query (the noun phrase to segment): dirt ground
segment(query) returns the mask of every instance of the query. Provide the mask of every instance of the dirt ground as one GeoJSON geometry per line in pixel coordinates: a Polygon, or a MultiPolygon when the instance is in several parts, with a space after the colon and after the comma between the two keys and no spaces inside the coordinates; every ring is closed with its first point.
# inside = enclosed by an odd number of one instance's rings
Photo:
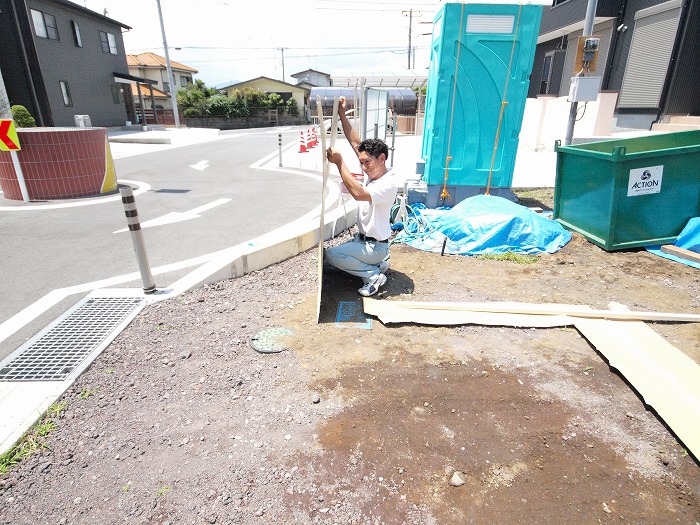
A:
{"type": "MultiPolygon", "coordinates": [[[[437,327],[353,323],[336,323],[338,308],[359,306],[358,279],[327,271],[320,324],[316,323],[316,250],[258,272],[201,289],[145,309],[64,396],[66,405],[40,450],[0,478],[0,524],[251,524],[264,523],[393,524],[608,523],[697,525],[700,521],[700,467],[673,434],[594,348],[574,328],[534,329],[477,326],[437,327]],[[285,351],[272,354],[255,353],[248,341],[260,330],[274,325],[292,329],[285,351]]],[[[603,309],[613,300],[638,310],[700,313],[700,271],[639,250],[607,253],[575,234],[573,240],[558,253],[542,256],[533,264],[424,253],[399,244],[392,245],[390,279],[379,295],[382,300],[513,301],[583,304],[603,309]]],[[[700,363],[700,324],[650,323],[656,332],[700,363]]]]}

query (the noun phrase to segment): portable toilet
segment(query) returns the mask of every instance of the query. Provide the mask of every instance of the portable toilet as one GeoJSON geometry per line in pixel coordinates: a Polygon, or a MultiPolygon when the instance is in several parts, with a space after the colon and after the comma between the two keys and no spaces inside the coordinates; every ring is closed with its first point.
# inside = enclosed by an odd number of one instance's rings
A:
{"type": "Polygon", "coordinates": [[[427,184],[428,192],[413,200],[423,200],[428,207],[451,206],[470,196],[483,193],[509,197],[522,121],[543,7],[542,3],[501,1],[490,4],[487,0],[479,3],[448,3],[441,8],[434,20],[421,157],[424,161],[423,181],[427,184]]]}

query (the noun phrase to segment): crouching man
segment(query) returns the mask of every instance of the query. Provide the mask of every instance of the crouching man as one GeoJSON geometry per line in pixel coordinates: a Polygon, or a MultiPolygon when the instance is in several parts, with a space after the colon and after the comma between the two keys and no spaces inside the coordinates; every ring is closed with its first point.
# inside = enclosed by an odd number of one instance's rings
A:
{"type": "Polygon", "coordinates": [[[348,273],[362,278],[364,285],[358,290],[359,294],[366,297],[374,295],[386,282],[386,273],[389,268],[389,239],[391,235],[390,212],[396,198],[398,186],[393,170],[387,168],[388,147],[384,141],[377,139],[370,139],[362,141],[351,125],[346,115],[346,101],[344,97],[339,98],[339,115],[344,133],[357,155],[365,175],[362,183],[354,178],[346,165],[340,152],[333,148],[328,148],[326,155],[330,163],[335,164],[348,191],[358,203],[358,234],[352,240],[326,250],[325,255],[326,261],[333,266],[348,273]]]}

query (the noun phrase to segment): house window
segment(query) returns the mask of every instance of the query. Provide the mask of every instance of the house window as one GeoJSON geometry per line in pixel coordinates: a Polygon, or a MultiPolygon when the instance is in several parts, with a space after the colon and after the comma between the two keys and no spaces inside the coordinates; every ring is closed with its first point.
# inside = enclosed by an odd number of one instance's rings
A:
{"type": "Polygon", "coordinates": [[[69,86],[67,81],[59,81],[61,89],[64,104],[67,108],[73,106],[70,90],[69,86]]]}
{"type": "Polygon", "coordinates": [[[549,93],[549,87],[551,80],[552,70],[553,68],[554,52],[550,52],[545,55],[540,84],[539,94],[545,94],[549,93]]]}
{"type": "Polygon", "coordinates": [[[79,25],[75,21],[71,20],[71,24],[72,32],[73,32],[74,42],[77,47],[83,47],[82,39],[81,37],[79,25]]]}
{"type": "Polygon", "coordinates": [[[188,84],[193,82],[192,81],[191,78],[183,76],[181,76],[181,86],[184,87],[188,84]]]}
{"type": "Polygon", "coordinates": [[[116,105],[121,103],[119,93],[120,95],[120,88],[118,84],[112,84],[111,89],[112,93],[113,101],[116,105]]]}
{"type": "Polygon", "coordinates": [[[113,34],[100,31],[100,38],[103,52],[117,55],[117,49],[115,36],[113,34]]]}
{"type": "Polygon", "coordinates": [[[163,81],[163,91],[167,93],[171,92],[170,91],[170,83],[165,81],[163,81]]]}
{"type": "Polygon", "coordinates": [[[59,40],[57,25],[55,16],[51,15],[32,9],[31,12],[33,22],[36,36],[43,38],[54,40],[59,40]]]}

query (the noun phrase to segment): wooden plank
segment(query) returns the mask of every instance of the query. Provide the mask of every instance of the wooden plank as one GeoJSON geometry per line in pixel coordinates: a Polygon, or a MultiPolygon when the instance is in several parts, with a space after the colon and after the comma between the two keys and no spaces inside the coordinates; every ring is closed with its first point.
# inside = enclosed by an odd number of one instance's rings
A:
{"type": "MultiPolygon", "coordinates": [[[[541,328],[574,325],[574,319],[563,315],[533,315],[510,313],[500,311],[488,312],[469,310],[403,308],[404,302],[380,300],[369,298],[363,298],[364,312],[379,318],[384,324],[413,322],[412,323],[442,326],[446,325],[477,324],[496,326],[532,327],[541,328]]],[[[492,303],[496,305],[503,305],[504,310],[517,303],[492,303]]],[[[564,307],[573,305],[559,305],[564,307]]]]}
{"type": "Polygon", "coordinates": [[[320,117],[319,120],[319,134],[321,138],[321,151],[323,171],[323,180],[322,185],[319,234],[319,240],[317,256],[317,297],[316,322],[319,323],[321,307],[323,278],[324,240],[325,206],[325,197],[329,168],[325,153],[326,147],[325,126],[323,118],[323,112],[320,95],[316,97],[317,113],[320,117]]]}
{"type": "MultiPolygon", "coordinates": [[[[700,365],[668,342],[643,322],[629,321],[612,321],[597,319],[577,319],[575,325],[581,333],[608,361],[610,365],[618,370],[642,397],[647,404],[652,407],[696,458],[700,458],[700,365]]],[[[614,305],[616,309],[622,305],[614,305]]]]}
{"type": "MultiPolygon", "coordinates": [[[[428,302],[406,301],[388,301],[397,309],[415,309],[422,310],[486,312],[509,314],[546,315],[568,316],[579,318],[596,318],[622,320],[670,321],[677,322],[700,322],[700,315],[694,314],[656,312],[596,310],[586,306],[573,305],[541,304],[506,302],[473,303],[461,302],[428,302]]],[[[365,298],[364,301],[366,314],[375,307],[371,303],[377,299],[365,298]]]]}
{"type": "Polygon", "coordinates": [[[660,250],[664,253],[683,259],[691,261],[700,263],[700,253],[699,253],[679,247],[672,245],[662,245],[660,250]]]}
{"type": "MultiPolygon", "coordinates": [[[[323,175],[321,202],[319,234],[317,278],[318,282],[317,291],[317,311],[316,322],[319,323],[320,317],[322,296],[323,274],[324,252],[325,210],[326,205],[325,202],[327,183],[330,171],[330,164],[326,157],[326,133],[321,100],[321,96],[316,96],[317,114],[320,116],[319,121],[321,141],[322,146],[320,152],[322,157],[323,175]]],[[[339,99],[334,97],[332,125],[330,141],[334,145],[337,129],[338,109],[339,99]]]]}

